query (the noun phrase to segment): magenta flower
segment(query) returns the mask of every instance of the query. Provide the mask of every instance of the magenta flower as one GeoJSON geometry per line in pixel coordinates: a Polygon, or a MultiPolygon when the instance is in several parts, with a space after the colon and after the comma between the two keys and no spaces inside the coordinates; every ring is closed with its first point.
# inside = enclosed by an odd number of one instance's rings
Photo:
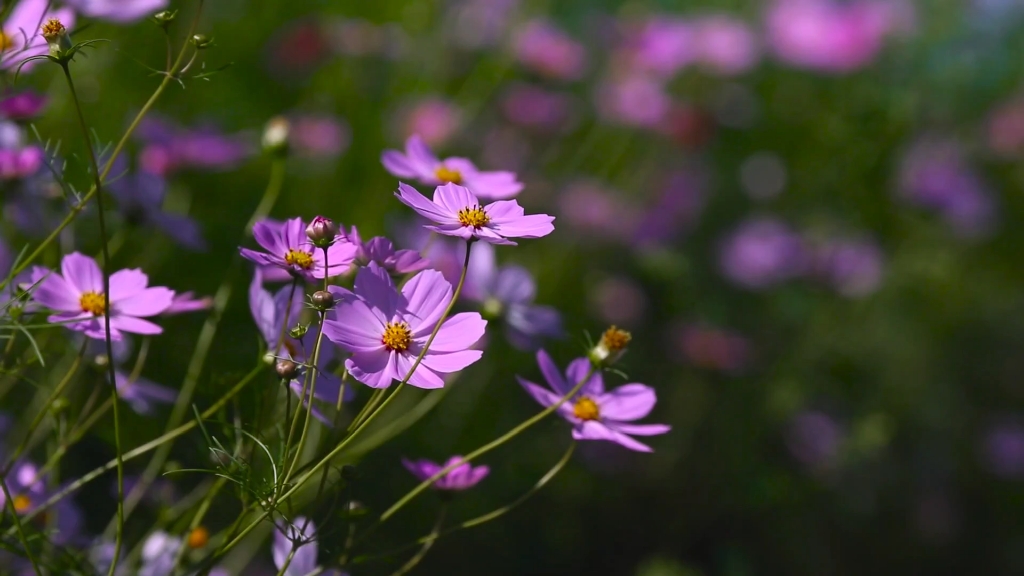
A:
{"type": "Polygon", "coordinates": [[[477,239],[497,245],[517,245],[507,238],[538,238],[550,234],[554,229],[553,225],[554,217],[545,214],[527,215],[515,200],[500,200],[484,206],[468,188],[454,184],[447,184],[436,187],[432,203],[410,186],[400,182],[396,196],[405,204],[422,216],[437,224],[424,227],[443,235],[454,236],[466,240],[477,239]]]}
{"type": "MultiPolygon", "coordinates": [[[[653,388],[639,383],[627,384],[605,393],[602,375],[596,370],[576,395],[570,398],[558,408],[558,414],[573,425],[573,438],[579,440],[605,440],[614,442],[634,451],[651,452],[652,448],[630,437],[664,434],[670,430],[670,426],[661,424],[632,424],[631,422],[647,416],[656,404],[656,396],[653,388]]],[[[537,362],[552,391],[519,377],[519,382],[535,400],[544,406],[553,406],[583,379],[591,368],[587,358],[579,358],[570,363],[563,377],[558,368],[544,349],[537,351],[537,362]]]]}
{"type": "Polygon", "coordinates": [[[539,19],[528,22],[517,32],[513,41],[515,54],[523,65],[549,78],[565,80],[576,80],[582,77],[587,64],[587,55],[583,46],[549,21],[539,19]]]}
{"type": "MultiPolygon", "coordinates": [[[[468,462],[464,462],[452,469],[433,483],[432,487],[437,490],[448,491],[462,491],[473,487],[485,478],[489,473],[489,467],[485,466],[472,467],[468,462]]],[[[416,477],[422,481],[427,480],[443,469],[462,461],[462,456],[452,456],[448,461],[441,465],[425,459],[415,461],[402,458],[403,465],[416,477]]]]}
{"type": "MultiPolygon", "coordinates": [[[[27,58],[48,54],[48,44],[43,38],[40,31],[41,26],[50,19],[56,18],[68,29],[73,29],[76,14],[69,8],[51,10],[51,0],[20,0],[12,10],[0,30],[3,46],[0,52],[0,68],[15,69],[27,58]]],[[[38,62],[29,62],[20,69],[24,72],[33,67],[38,62]]]]}
{"type": "MultiPolygon", "coordinates": [[[[88,337],[102,339],[105,335],[105,300],[103,292],[103,274],[94,259],[76,252],[63,257],[60,274],[53,272],[41,279],[32,296],[39,304],[59,312],[47,318],[51,322],[66,323],[71,330],[82,332],[88,337]]],[[[123,332],[151,335],[162,333],[161,327],[142,318],[158,315],[166,311],[171,305],[174,295],[173,291],[164,287],[148,287],[148,277],[139,269],[124,269],[114,273],[109,277],[110,324],[112,340],[120,340],[123,332]]]]}
{"type": "Polygon", "coordinates": [[[194,292],[190,291],[181,293],[177,293],[172,300],[171,306],[162,313],[165,315],[173,315],[203,310],[210,309],[213,305],[213,298],[208,296],[196,298],[194,292]]]}
{"type": "Polygon", "coordinates": [[[187,168],[216,171],[231,169],[245,160],[251,154],[253,147],[243,135],[226,135],[210,126],[195,128],[188,128],[177,125],[166,119],[150,115],[140,125],[136,132],[137,138],[145,143],[139,155],[139,164],[143,170],[161,176],[166,176],[175,171],[187,168]]]}
{"type": "Polygon", "coordinates": [[[41,147],[35,146],[28,146],[23,148],[6,148],[0,149],[0,180],[6,180],[23,179],[36,174],[43,165],[45,154],[41,147]]]}
{"type": "Polygon", "coordinates": [[[164,9],[168,6],[170,0],[65,0],[66,3],[82,14],[89,17],[118,23],[131,23],[164,9]]]}
{"type": "MultiPolygon", "coordinates": [[[[423,270],[407,282],[399,294],[386,270],[372,262],[368,267],[360,269],[355,280],[354,293],[334,286],[330,287],[338,302],[322,330],[326,337],[352,353],[346,364],[352,377],[374,388],[386,388],[395,380],[403,380],[410,371],[431,333],[452,299],[452,286],[435,270],[423,270]]],[[[487,323],[476,313],[459,313],[445,320],[419,366],[408,381],[410,385],[427,389],[441,388],[445,384],[441,375],[458,371],[477,361],[482,355],[481,351],[468,349],[482,337],[487,323]]]]}
{"type": "Polygon", "coordinates": [[[371,262],[375,262],[390,273],[400,275],[420,271],[428,267],[430,262],[421,256],[420,251],[408,249],[395,249],[393,243],[385,237],[381,236],[372,238],[368,242],[363,242],[360,237],[357,228],[353,226],[348,236],[350,241],[357,247],[356,264],[360,266],[366,266],[371,262]]]}
{"type": "Polygon", "coordinates": [[[399,133],[406,137],[419,136],[429,145],[440,145],[447,141],[458,132],[464,121],[462,110],[449,101],[439,97],[427,97],[405,107],[397,116],[400,120],[399,133]]]}
{"type": "Polygon", "coordinates": [[[0,115],[7,119],[17,121],[29,120],[38,117],[47,103],[47,98],[40,94],[30,91],[26,91],[8,96],[0,100],[0,115]]]}
{"type": "Polygon", "coordinates": [[[262,266],[270,266],[287,271],[294,277],[310,279],[320,279],[345,273],[356,257],[357,248],[340,233],[335,241],[327,250],[329,271],[324,269],[324,251],[314,247],[305,234],[306,225],[301,218],[294,218],[283,222],[267,219],[257,222],[253,227],[253,234],[256,240],[267,252],[260,252],[245,248],[239,248],[242,256],[262,266]]]}
{"type": "Polygon", "coordinates": [[[465,186],[480,198],[497,200],[510,198],[518,194],[523,188],[522,183],[518,182],[514,173],[505,171],[487,172],[478,170],[469,159],[454,157],[439,160],[418,135],[413,135],[406,142],[405,153],[395,150],[386,150],[381,157],[382,164],[390,173],[400,178],[414,178],[426,185],[439,185],[449,183],[465,186]]]}

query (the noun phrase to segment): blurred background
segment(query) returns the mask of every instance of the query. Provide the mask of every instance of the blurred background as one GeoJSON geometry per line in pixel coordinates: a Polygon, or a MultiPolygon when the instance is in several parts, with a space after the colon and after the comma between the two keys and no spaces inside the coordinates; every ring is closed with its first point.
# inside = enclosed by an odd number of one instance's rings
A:
{"type": "MultiPolygon", "coordinates": [[[[131,167],[167,181],[166,210],[192,216],[199,229],[130,227],[118,237],[117,267],[142,266],[157,284],[212,295],[237,251],[238,238],[267,183],[270,161],[260,153],[260,135],[268,119],[284,114],[292,123],[293,150],[274,217],[323,215],[406,245],[412,215],[391,196],[398,182],[379,164],[380,153],[417,133],[441,156],[469,156],[481,169],[514,170],[526,185],[518,200],[529,211],[556,215],[554,235],[496,251],[499,263],[523,265],[537,277],[537,302],[561,311],[565,337],[543,343],[561,366],[585,352],[586,340],[612,323],[632,331],[632,345],[620,367],[630,379],[656,387],[660,401],[648,421],[672,424],[671,434],[649,438],[654,454],[633,453],[611,443],[584,442],[568,467],[536,496],[500,520],[442,538],[418,569],[425,574],[600,574],[649,576],[1024,572],[1024,269],[1021,265],[1024,167],[1024,3],[1017,0],[742,0],[659,2],[488,0],[340,2],[219,0],[206,5],[199,29],[215,42],[200,58],[208,77],[171,86],[129,148],[131,167]]],[[[439,460],[474,449],[538,410],[513,377],[541,380],[532,352],[515,347],[495,328],[483,361],[465,371],[440,403],[390,443],[360,459],[351,495],[377,514],[416,483],[398,462],[402,456],[439,460]]],[[[80,18],[74,39],[110,38],[74,65],[86,116],[101,142],[115,141],[156,85],[166,55],[161,31],[147,20],[126,27],[80,18]]],[[[493,473],[452,504],[452,521],[498,508],[525,491],[556,462],[570,441],[566,423],[552,418],[483,459],[493,473]]],[[[241,273],[195,402],[205,407],[251,365],[260,343],[243,294],[251,276],[241,273]]],[[[32,139],[61,140],[69,180],[87,184],[83,152],[59,69],[46,65],[17,81],[51,97],[32,139]]],[[[146,378],[175,387],[204,316],[168,318],[146,364],[146,378]]],[[[430,531],[438,502],[423,496],[372,538],[366,555],[396,548],[430,531]]],[[[111,456],[109,427],[69,456],[66,478],[111,456]]],[[[47,231],[8,204],[4,237],[15,252],[47,231]]],[[[163,420],[127,413],[131,446],[160,434],[163,420]]],[[[96,252],[95,219],[87,214],[63,245],[96,252]]],[[[178,443],[173,455],[182,466],[202,462],[203,440],[195,434],[178,443]]],[[[109,497],[109,483],[98,482],[78,496],[79,505],[109,497]]],[[[389,573],[397,565],[387,559],[356,566],[354,574],[389,573]]],[[[329,551],[345,535],[327,528],[320,545],[329,551]]],[[[85,522],[98,532],[109,519],[104,515],[85,522]]],[[[63,217],[51,203],[39,218],[63,217]]],[[[253,563],[270,565],[266,549],[253,563]]],[[[270,370],[260,386],[276,385],[270,370]]]]}

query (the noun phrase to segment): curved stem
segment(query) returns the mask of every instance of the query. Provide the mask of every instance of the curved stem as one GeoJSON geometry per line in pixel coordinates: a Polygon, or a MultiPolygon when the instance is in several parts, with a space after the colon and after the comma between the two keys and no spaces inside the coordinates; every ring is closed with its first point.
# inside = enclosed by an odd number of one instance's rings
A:
{"type": "Polygon", "coordinates": [[[5,497],[5,503],[8,510],[13,519],[18,535],[19,539],[24,547],[26,556],[29,560],[36,575],[41,576],[43,575],[34,556],[30,548],[29,543],[24,531],[21,520],[16,510],[11,493],[4,478],[0,478],[0,486],[5,497]]]}
{"type": "Polygon", "coordinates": [[[423,545],[420,550],[401,567],[392,574],[392,576],[401,576],[412,570],[426,555],[432,547],[440,534],[440,529],[446,513],[447,508],[447,504],[443,503],[439,511],[438,516],[429,538],[423,545]]]}

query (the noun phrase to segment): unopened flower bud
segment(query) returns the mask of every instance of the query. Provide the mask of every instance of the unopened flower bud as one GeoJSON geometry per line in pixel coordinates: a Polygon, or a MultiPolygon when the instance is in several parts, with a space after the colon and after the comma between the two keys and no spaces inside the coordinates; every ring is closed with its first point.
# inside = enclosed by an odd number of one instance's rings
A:
{"type": "Polygon", "coordinates": [[[282,156],[287,154],[289,146],[290,122],[282,116],[272,118],[268,121],[265,127],[262,138],[262,144],[265,151],[276,156],[282,156]]]}
{"type": "Polygon", "coordinates": [[[299,367],[293,360],[282,359],[277,361],[275,366],[275,370],[279,377],[285,380],[293,380],[298,373],[299,367]]]}
{"type": "Polygon", "coordinates": [[[353,519],[358,518],[367,514],[369,510],[361,502],[353,500],[349,502],[342,515],[348,519],[353,519]]]}
{"type": "Polygon", "coordinates": [[[338,226],[331,220],[322,216],[316,216],[306,228],[306,234],[310,241],[316,246],[321,248],[325,248],[332,245],[338,233],[338,226]]]}
{"type": "Polygon", "coordinates": [[[631,333],[620,329],[613,325],[604,332],[599,342],[589,353],[589,357],[592,363],[598,366],[610,366],[620,359],[625,352],[626,347],[631,339],[631,333]]]}
{"type": "Polygon", "coordinates": [[[72,49],[72,43],[65,27],[59,19],[51,18],[41,26],[41,34],[49,46],[50,55],[55,58],[62,58],[67,50],[72,49]]]}
{"type": "Polygon", "coordinates": [[[298,323],[294,327],[289,330],[289,336],[295,339],[300,339],[307,333],[309,328],[309,324],[298,323]]]}
{"type": "Polygon", "coordinates": [[[208,48],[213,45],[213,38],[209,37],[204,34],[196,34],[191,37],[190,41],[194,46],[198,50],[203,50],[208,48]]]}
{"type": "Polygon", "coordinates": [[[165,29],[173,22],[177,14],[177,10],[167,10],[156,13],[153,17],[154,21],[161,27],[165,29]]]}
{"type": "Polygon", "coordinates": [[[203,548],[209,543],[209,533],[208,529],[202,526],[198,526],[191,530],[188,536],[187,541],[189,547],[195,549],[203,548]]]}
{"type": "Polygon", "coordinates": [[[65,397],[59,397],[53,401],[51,405],[51,411],[55,414],[68,410],[70,407],[70,403],[65,397]]]}
{"type": "Polygon", "coordinates": [[[327,291],[320,290],[313,293],[310,298],[312,304],[315,309],[322,312],[328,310],[333,307],[335,300],[333,295],[327,291]]]}

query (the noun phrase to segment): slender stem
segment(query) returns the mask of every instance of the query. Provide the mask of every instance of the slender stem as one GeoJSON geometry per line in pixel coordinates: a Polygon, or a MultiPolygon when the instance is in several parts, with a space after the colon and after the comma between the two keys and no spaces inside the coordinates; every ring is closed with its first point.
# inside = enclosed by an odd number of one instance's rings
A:
{"type": "Polygon", "coordinates": [[[267,188],[262,198],[246,226],[246,232],[250,233],[253,226],[256,222],[266,217],[274,206],[283,186],[286,164],[285,158],[276,156],[272,159],[270,175],[267,188]]]}
{"type": "Polygon", "coordinates": [[[43,575],[32,552],[27,538],[24,532],[21,520],[16,510],[12,495],[4,478],[0,478],[0,486],[5,497],[5,503],[13,519],[20,540],[25,550],[26,557],[28,558],[36,575],[41,576],[43,575]]]}
{"type": "Polygon", "coordinates": [[[367,416],[373,412],[386,393],[386,389],[382,388],[376,390],[372,393],[370,398],[364,406],[353,419],[348,428],[347,432],[351,432],[360,426],[367,416]]]}
{"type": "MultiPolygon", "coordinates": [[[[212,501],[227,482],[226,478],[219,477],[205,494],[185,533],[185,540],[201,523],[212,504],[212,501]]],[[[171,568],[168,572],[169,575],[175,573],[184,558],[187,547],[187,543],[183,542],[183,545],[179,547],[171,568]]]]}
{"type": "Polygon", "coordinates": [[[554,412],[563,404],[578,393],[594,374],[595,368],[592,364],[585,376],[565,395],[556,402],[537,414],[521,423],[505,434],[468,454],[459,462],[451,464],[424,481],[400,499],[380,516],[380,523],[384,522],[398,511],[406,504],[442,477],[461,464],[470,462],[474,459],[487,453],[505,443],[554,412]]]}
{"type": "Polygon", "coordinates": [[[392,576],[402,576],[410,571],[422,560],[432,547],[440,533],[447,508],[447,503],[442,503],[439,511],[438,516],[429,538],[423,545],[420,550],[401,567],[392,574],[392,576]]]}

